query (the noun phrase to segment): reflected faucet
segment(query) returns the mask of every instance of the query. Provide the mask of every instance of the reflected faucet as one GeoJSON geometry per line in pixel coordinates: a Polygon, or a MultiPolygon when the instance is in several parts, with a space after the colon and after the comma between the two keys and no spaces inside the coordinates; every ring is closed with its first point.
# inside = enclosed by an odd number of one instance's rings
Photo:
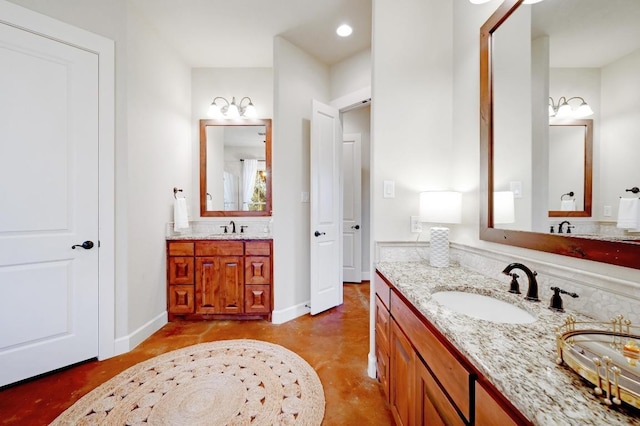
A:
{"type": "Polygon", "coordinates": [[[567,227],[567,233],[571,233],[571,225],[569,221],[565,220],[560,223],[558,227],[558,233],[563,233],[563,227],[566,223],[567,227]]]}
{"type": "Polygon", "coordinates": [[[235,222],[232,220],[231,220],[229,225],[232,226],[232,230],[231,232],[235,234],[236,233],[236,229],[235,222]]]}
{"type": "Polygon", "coordinates": [[[511,276],[510,272],[514,269],[519,269],[527,274],[528,280],[528,287],[527,294],[525,298],[526,300],[535,301],[539,301],[538,294],[538,287],[536,277],[537,273],[535,271],[531,271],[528,267],[520,263],[510,263],[502,272],[503,274],[511,276]]]}

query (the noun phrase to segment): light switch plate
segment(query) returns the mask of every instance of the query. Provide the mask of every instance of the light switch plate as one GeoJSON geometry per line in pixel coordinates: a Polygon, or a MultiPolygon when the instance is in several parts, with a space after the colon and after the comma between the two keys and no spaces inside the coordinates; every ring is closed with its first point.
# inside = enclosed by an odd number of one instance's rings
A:
{"type": "Polygon", "coordinates": [[[611,217],[612,215],[612,208],[610,205],[607,205],[603,206],[603,216],[606,217],[611,217]]]}
{"type": "Polygon", "coordinates": [[[383,187],[383,198],[395,198],[395,181],[391,180],[384,180],[383,187]]]}
{"type": "Polygon", "coordinates": [[[302,192],[301,193],[301,202],[304,203],[308,203],[310,202],[309,198],[311,193],[304,191],[302,192]]]}
{"type": "Polygon", "coordinates": [[[510,184],[510,191],[514,193],[514,198],[522,198],[522,182],[520,181],[511,181],[510,184]]]}
{"type": "Polygon", "coordinates": [[[411,216],[410,219],[410,229],[412,233],[421,233],[422,231],[422,224],[420,221],[420,216],[411,216]]]}

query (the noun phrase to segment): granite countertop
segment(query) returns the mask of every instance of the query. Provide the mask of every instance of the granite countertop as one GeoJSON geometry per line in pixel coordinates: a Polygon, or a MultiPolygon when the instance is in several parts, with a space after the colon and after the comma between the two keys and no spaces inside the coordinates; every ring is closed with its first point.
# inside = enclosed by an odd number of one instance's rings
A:
{"type": "MultiPolygon", "coordinates": [[[[593,319],[572,312],[558,313],[548,309],[549,301],[531,302],[524,300],[524,296],[508,293],[509,284],[457,266],[446,268],[432,268],[425,262],[379,262],[376,267],[397,289],[445,335],[472,364],[528,418],[536,425],[640,425],[638,411],[625,407],[608,408],[602,398],[593,395],[592,386],[583,380],[567,366],[557,366],[555,360],[557,356],[555,334],[555,328],[563,324],[566,317],[571,313],[579,321],[593,321],[593,319]],[[503,324],[476,319],[450,311],[431,299],[431,293],[444,290],[472,292],[493,297],[513,304],[527,311],[538,319],[529,324],[503,324]]],[[[521,292],[526,293],[527,281],[521,278],[521,292]]]]}
{"type": "Polygon", "coordinates": [[[166,240],[170,241],[175,240],[268,240],[272,239],[272,236],[268,234],[229,233],[210,234],[189,233],[184,234],[174,234],[166,236],[166,240]]]}

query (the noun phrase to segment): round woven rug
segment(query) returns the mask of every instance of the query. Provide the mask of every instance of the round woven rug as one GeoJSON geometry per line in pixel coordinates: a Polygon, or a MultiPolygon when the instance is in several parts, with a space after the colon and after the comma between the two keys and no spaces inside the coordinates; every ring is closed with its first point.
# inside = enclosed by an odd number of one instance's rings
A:
{"type": "Polygon", "coordinates": [[[226,340],[195,345],[158,356],[129,368],[84,396],[55,420],[51,425],[273,425],[320,425],[324,415],[325,400],[322,385],[314,369],[298,355],[281,346],[256,340],[226,340]]]}

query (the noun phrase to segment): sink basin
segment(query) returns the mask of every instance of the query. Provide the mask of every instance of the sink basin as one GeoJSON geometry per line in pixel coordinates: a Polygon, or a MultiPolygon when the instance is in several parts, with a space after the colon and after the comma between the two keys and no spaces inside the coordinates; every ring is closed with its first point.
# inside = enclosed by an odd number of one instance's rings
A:
{"type": "Polygon", "coordinates": [[[459,291],[442,291],[432,294],[432,299],[451,311],[475,318],[498,323],[519,324],[525,324],[534,322],[536,318],[526,311],[510,303],[487,296],[479,294],[459,291]]]}

